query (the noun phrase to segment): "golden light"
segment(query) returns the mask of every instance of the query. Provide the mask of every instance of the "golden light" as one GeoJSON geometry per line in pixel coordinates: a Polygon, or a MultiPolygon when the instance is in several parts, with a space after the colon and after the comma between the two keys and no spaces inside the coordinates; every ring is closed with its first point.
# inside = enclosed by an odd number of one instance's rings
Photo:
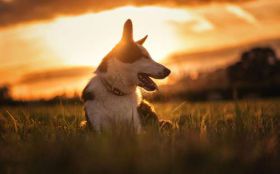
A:
{"type": "Polygon", "coordinates": [[[228,4],[227,6],[226,4],[226,9],[230,12],[234,14],[240,18],[251,24],[257,24],[258,21],[257,20],[251,13],[236,5],[228,4]]]}
{"type": "Polygon", "coordinates": [[[100,61],[120,39],[122,32],[123,24],[127,18],[131,18],[134,23],[134,39],[136,40],[141,38],[147,34],[149,35],[148,39],[145,45],[155,60],[160,60],[169,54],[177,50],[183,49],[184,44],[181,43],[180,36],[176,33],[175,29],[172,25],[172,22],[179,22],[192,20],[193,17],[191,13],[186,10],[171,9],[156,7],[145,7],[141,8],[131,7],[125,7],[117,9],[94,14],[88,14],[76,17],[60,18],[51,23],[44,26],[44,30],[41,34],[42,39],[46,42],[48,46],[57,57],[61,58],[65,65],[90,65],[97,66],[100,61]]]}
{"type": "MultiPolygon", "coordinates": [[[[201,6],[164,8],[159,6],[141,7],[128,6],[97,13],[89,13],[77,16],[57,17],[51,20],[40,20],[8,27],[0,28],[0,68],[2,76],[0,83],[15,83],[18,93],[14,92],[18,98],[29,98],[44,97],[67,91],[80,91],[92,74],[92,66],[97,66],[101,60],[120,39],[124,23],[128,18],[132,19],[134,26],[134,40],[139,39],[148,34],[148,39],[144,45],[155,60],[160,61],[172,69],[172,76],[179,76],[186,72],[194,72],[208,68],[224,67],[226,62],[236,59],[238,52],[234,55],[219,53],[225,49],[258,41],[275,39],[279,38],[279,16],[277,12],[278,2],[256,1],[242,4],[220,3],[213,3],[201,6]],[[75,79],[58,77],[52,81],[48,79],[42,82],[34,81],[35,83],[17,84],[25,75],[35,72],[47,72],[54,69],[81,67],[89,66],[88,78],[86,73],[75,79]],[[261,10],[263,6],[269,6],[268,12],[261,10]],[[167,57],[171,59],[162,60],[167,57]]],[[[168,79],[158,82],[163,84],[172,82],[177,80],[168,79]]],[[[10,0],[5,0],[7,4],[10,0]]],[[[195,79],[196,74],[192,74],[195,79]]]]}

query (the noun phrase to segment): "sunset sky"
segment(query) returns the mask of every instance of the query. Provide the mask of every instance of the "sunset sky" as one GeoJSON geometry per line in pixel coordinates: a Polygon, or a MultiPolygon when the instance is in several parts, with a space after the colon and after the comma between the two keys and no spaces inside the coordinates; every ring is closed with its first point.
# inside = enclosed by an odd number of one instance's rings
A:
{"type": "Polygon", "coordinates": [[[79,92],[91,76],[94,69],[110,49],[120,40],[123,24],[127,18],[133,19],[134,27],[134,38],[138,39],[147,34],[149,35],[145,45],[155,60],[163,62],[172,67],[178,61],[183,62],[184,66],[179,67],[187,71],[198,70],[203,67],[222,65],[235,60],[239,52],[229,51],[222,54],[221,52],[236,47],[264,41],[271,41],[279,43],[274,45],[279,50],[280,32],[280,0],[252,0],[248,1],[220,0],[205,1],[201,0],[174,0],[130,1],[124,0],[116,1],[86,0],[82,1],[70,0],[51,0],[47,1],[25,0],[0,0],[0,84],[9,84],[12,88],[13,96],[17,98],[29,99],[33,98],[50,97],[55,94],[66,92],[79,92]]]}

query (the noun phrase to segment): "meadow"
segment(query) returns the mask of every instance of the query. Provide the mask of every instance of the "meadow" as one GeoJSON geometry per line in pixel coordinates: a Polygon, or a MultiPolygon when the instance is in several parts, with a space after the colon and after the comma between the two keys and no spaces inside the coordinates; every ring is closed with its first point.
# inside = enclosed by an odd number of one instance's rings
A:
{"type": "Polygon", "coordinates": [[[250,174],[267,173],[271,174],[280,172],[280,99],[275,99],[266,100],[199,102],[178,101],[162,103],[154,103],[154,107],[160,118],[172,120],[174,127],[170,130],[164,130],[160,132],[150,131],[137,135],[129,132],[117,131],[104,134],[97,134],[86,128],[80,126],[81,121],[84,120],[82,104],[70,104],[64,103],[46,106],[40,105],[14,106],[0,106],[0,173],[18,173],[22,174],[43,173],[137,173],[207,173],[250,174]]]}

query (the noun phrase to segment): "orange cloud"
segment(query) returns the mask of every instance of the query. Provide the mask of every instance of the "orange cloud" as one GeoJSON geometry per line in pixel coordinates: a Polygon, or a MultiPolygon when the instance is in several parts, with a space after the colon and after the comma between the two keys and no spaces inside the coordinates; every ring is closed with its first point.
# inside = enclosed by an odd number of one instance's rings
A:
{"type": "Polygon", "coordinates": [[[29,73],[22,75],[20,79],[15,83],[11,85],[12,96],[17,99],[27,99],[50,98],[56,95],[66,94],[70,96],[77,92],[81,91],[83,87],[84,87],[91,76],[94,69],[91,67],[61,67],[63,68],[45,70],[34,72],[29,73]]]}
{"type": "Polygon", "coordinates": [[[186,6],[206,3],[213,2],[242,2],[245,0],[140,0],[121,0],[115,1],[93,0],[83,0],[81,1],[73,0],[26,0],[0,0],[0,27],[9,26],[25,22],[29,22],[34,21],[51,19],[59,16],[76,15],[84,13],[101,11],[119,7],[129,5],[141,6],[150,5],[173,6],[186,6]]]}
{"type": "Polygon", "coordinates": [[[93,72],[93,68],[91,67],[68,67],[66,68],[62,68],[58,69],[48,70],[40,72],[34,72],[23,75],[17,83],[17,85],[22,85],[40,83],[44,82],[43,83],[51,81],[57,81],[61,79],[74,78],[78,78],[88,76],[93,72]]]}

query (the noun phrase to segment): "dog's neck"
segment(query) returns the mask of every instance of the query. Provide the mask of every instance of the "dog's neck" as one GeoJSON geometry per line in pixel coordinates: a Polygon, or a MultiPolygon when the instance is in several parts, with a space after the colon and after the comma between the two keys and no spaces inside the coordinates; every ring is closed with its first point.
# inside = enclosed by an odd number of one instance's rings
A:
{"type": "Polygon", "coordinates": [[[119,96],[128,95],[134,93],[136,90],[137,85],[133,84],[133,83],[127,74],[122,71],[122,67],[119,67],[116,62],[116,61],[112,60],[114,61],[108,61],[107,67],[107,71],[105,72],[96,72],[99,77],[100,77],[102,82],[107,90],[112,93],[119,96]]]}
{"type": "Polygon", "coordinates": [[[127,94],[123,92],[119,89],[110,84],[110,82],[109,82],[104,78],[100,77],[102,83],[107,90],[109,92],[115,95],[119,96],[123,96],[127,95],[127,94]]]}

